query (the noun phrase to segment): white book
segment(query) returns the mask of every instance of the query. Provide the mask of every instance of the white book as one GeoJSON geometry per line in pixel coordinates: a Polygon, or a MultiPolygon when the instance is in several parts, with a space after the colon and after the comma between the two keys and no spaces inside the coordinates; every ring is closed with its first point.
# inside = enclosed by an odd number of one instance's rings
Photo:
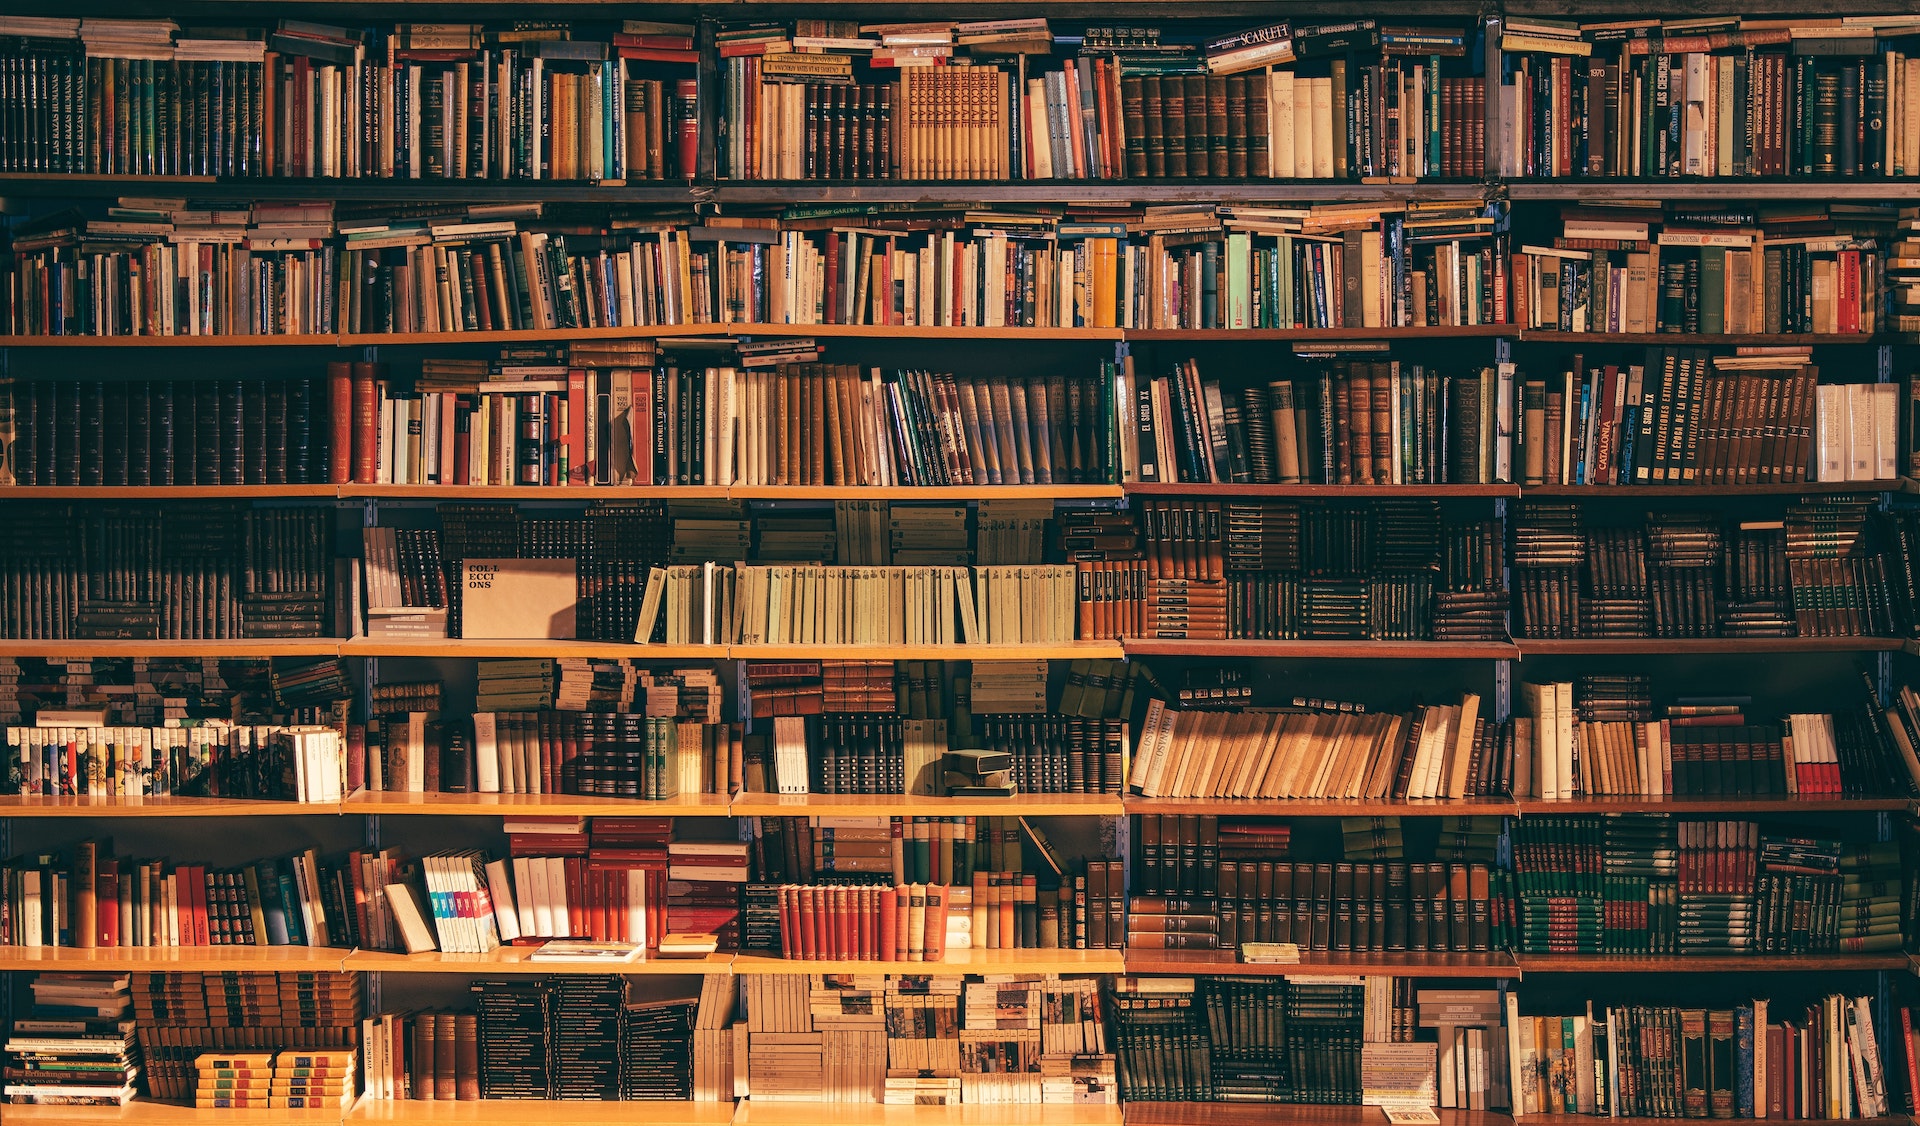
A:
{"type": "Polygon", "coordinates": [[[474,733],[475,780],[476,791],[480,793],[501,793],[501,765],[498,753],[496,717],[492,712],[477,712],[473,715],[474,733]]]}
{"type": "Polygon", "coordinates": [[[572,934],[567,893],[567,884],[564,867],[564,858],[558,857],[542,857],[547,873],[546,891],[549,898],[554,937],[566,937],[572,934]]]}
{"type": "Polygon", "coordinates": [[[486,864],[486,873],[489,895],[491,899],[496,929],[501,940],[509,942],[520,937],[519,915],[505,860],[492,860],[486,864]]]}

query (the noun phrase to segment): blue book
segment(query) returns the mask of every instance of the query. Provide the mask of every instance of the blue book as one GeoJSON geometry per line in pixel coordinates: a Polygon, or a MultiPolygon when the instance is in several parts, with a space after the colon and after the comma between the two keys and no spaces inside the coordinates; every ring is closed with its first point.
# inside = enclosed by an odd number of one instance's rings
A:
{"type": "Polygon", "coordinates": [[[1735,1081],[1734,1085],[1735,1117],[1752,1118],[1754,1109],[1754,1058],[1756,1030],[1754,1008],[1750,1005],[1740,1005],[1735,1010],[1735,1081]]]}

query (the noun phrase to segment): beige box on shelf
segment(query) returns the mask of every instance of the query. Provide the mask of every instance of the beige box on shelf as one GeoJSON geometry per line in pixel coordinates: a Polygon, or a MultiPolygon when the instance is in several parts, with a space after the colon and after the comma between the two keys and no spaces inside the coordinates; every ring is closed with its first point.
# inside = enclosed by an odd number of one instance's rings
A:
{"type": "Polygon", "coordinates": [[[575,559],[467,559],[462,566],[461,633],[466,639],[532,639],[565,640],[576,637],[577,580],[575,559]]]}

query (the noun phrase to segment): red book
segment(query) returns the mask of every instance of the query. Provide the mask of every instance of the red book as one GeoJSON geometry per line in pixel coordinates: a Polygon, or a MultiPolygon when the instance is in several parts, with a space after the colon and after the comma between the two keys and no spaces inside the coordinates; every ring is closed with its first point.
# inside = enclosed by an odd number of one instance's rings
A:
{"type": "Polygon", "coordinates": [[[813,934],[809,957],[822,959],[830,957],[833,946],[832,926],[833,922],[831,915],[832,906],[830,888],[815,887],[809,890],[809,895],[813,934]]]}
{"type": "Polygon", "coordinates": [[[692,51],[694,45],[693,38],[689,35],[616,33],[612,37],[613,45],[624,47],[644,47],[671,50],[692,51]]]}
{"type": "Polygon", "coordinates": [[[880,961],[897,961],[897,901],[894,889],[881,887],[876,894],[878,902],[877,917],[877,954],[880,961]]]}
{"type": "Polygon", "coordinates": [[[676,63],[697,63],[699,59],[698,51],[688,49],[683,49],[621,45],[616,47],[617,58],[650,61],[676,63]]]}
{"type": "Polygon", "coordinates": [[[693,179],[698,166],[699,138],[698,96],[698,79],[689,78],[675,80],[677,129],[678,174],[684,178],[693,179]]]}
{"type": "Polygon", "coordinates": [[[106,856],[98,859],[95,878],[96,918],[96,946],[110,948],[120,945],[119,924],[119,877],[118,862],[114,857],[106,856]]]}
{"type": "Polygon", "coordinates": [[[201,864],[191,867],[191,876],[188,880],[192,902],[192,917],[195,945],[204,947],[211,944],[208,908],[207,879],[207,868],[201,864]]]}
{"type": "Polygon", "coordinates": [[[790,885],[784,885],[779,888],[779,909],[781,956],[789,959],[795,957],[795,939],[797,935],[797,927],[793,915],[793,896],[794,888],[790,885]]]}
{"type": "Polygon", "coordinates": [[[593,483],[594,468],[588,464],[586,456],[585,430],[587,391],[587,371],[576,368],[568,371],[565,424],[560,438],[566,451],[567,480],[563,483],[571,485],[584,485],[593,483]]]}
{"type": "Polygon", "coordinates": [[[825,306],[827,311],[826,324],[838,324],[840,319],[840,236],[829,231],[827,237],[826,268],[827,273],[825,306]]]}
{"type": "MultiPolygon", "coordinates": [[[[352,483],[371,484],[377,481],[379,445],[379,398],[376,380],[380,366],[372,363],[353,363],[352,368],[352,387],[351,392],[353,429],[350,447],[352,460],[352,483]]],[[[339,449],[343,458],[349,447],[342,445],[339,449]]]]}
{"type": "Polygon", "coordinates": [[[329,470],[331,484],[351,483],[353,464],[353,424],[354,412],[352,366],[349,362],[330,362],[326,365],[331,425],[331,440],[329,470]]]}
{"type": "Polygon", "coordinates": [[[877,889],[869,887],[861,889],[858,915],[860,938],[859,957],[864,960],[875,960],[878,956],[877,944],[875,940],[875,917],[877,910],[877,889]]]}

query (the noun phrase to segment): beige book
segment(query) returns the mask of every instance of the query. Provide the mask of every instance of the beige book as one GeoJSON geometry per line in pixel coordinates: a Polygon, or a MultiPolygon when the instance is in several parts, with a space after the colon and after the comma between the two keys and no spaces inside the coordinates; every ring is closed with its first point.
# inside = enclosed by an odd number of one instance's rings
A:
{"type": "Polygon", "coordinates": [[[1294,177],[1301,179],[1313,178],[1314,135],[1320,120],[1315,116],[1313,102],[1314,88],[1313,79],[1296,76],[1293,83],[1294,177]]]}
{"type": "Polygon", "coordinates": [[[1293,71],[1268,68],[1267,75],[1270,133],[1270,175],[1275,178],[1287,178],[1297,175],[1296,151],[1295,78],[1293,71]]]}
{"type": "Polygon", "coordinates": [[[462,627],[465,638],[572,639],[575,635],[575,613],[578,589],[574,559],[468,559],[462,566],[462,627]]]}
{"type": "Polygon", "coordinates": [[[1450,768],[1450,774],[1443,796],[1454,798],[1461,798],[1467,795],[1476,722],[1479,716],[1481,700],[1479,694],[1467,693],[1463,699],[1450,768]]]}
{"type": "Polygon", "coordinates": [[[1334,174],[1334,151],[1336,130],[1340,133],[1344,144],[1344,122],[1335,122],[1333,118],[1333,78],[1311,78],[1313,129],[1312,174],[1315,178],[1331,178],[1334,174]]]}
{"type": "Polygon", "coordinates": [[[1877,458],[1873,384],[1857,383],[1844,385],[1847,393],[1847,428],[1846,435],[1847,481],[1869,481],[1875,478],[1877,458]]]}

